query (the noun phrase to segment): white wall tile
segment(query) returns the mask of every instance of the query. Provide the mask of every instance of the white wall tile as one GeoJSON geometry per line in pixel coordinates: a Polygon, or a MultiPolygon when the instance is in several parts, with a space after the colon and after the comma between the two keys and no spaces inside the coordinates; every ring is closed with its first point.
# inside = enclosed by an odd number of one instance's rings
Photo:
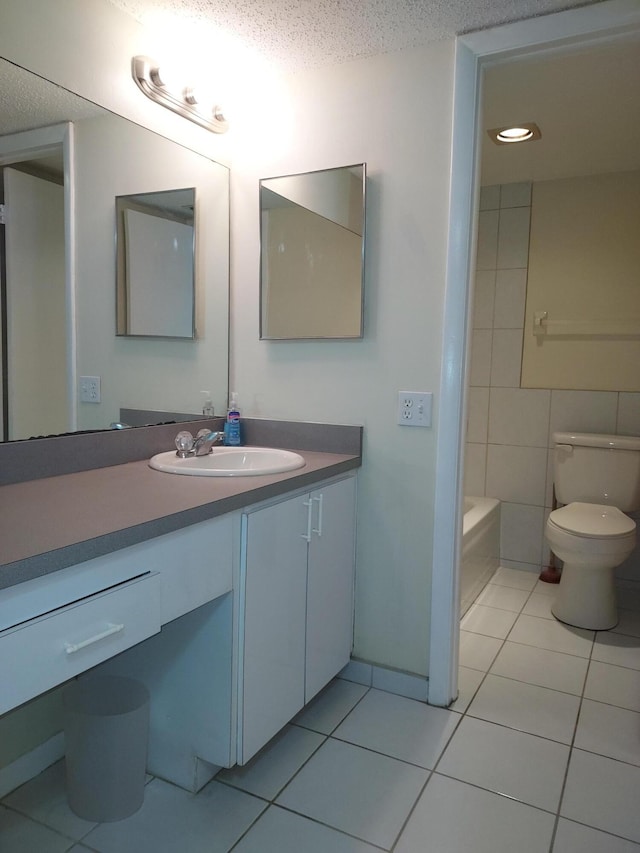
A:
{"type": "Polygon", "coordinates": [[[627,435],[640,435],[640,393],[620,392],[619,397],[616,433],[627,435]]]}
{"type": "Polygon", "coordinates": [[[470,386],[489,386],[491,371],[491,354],[493,334],[492,330],[477,330],[472,333],[471,351],[470,372],[469,382],[470,386]]]}
{"type": "Polygon", "coordinates": [[[482,211],[478,218],[478,231],[477,246],[476,269],[481,270],[496,269],[499,213],[497,210],[482,211]]]}
{"type": "Polygon", "coordinates": [[[501,190],[500,185],[483,186],[480,190],[480,198],[479,211],[499,209],[500,201],[501,190]]]}
{"type": "Polygon", "coordinates": [[[467,443],[465,451],[464,480],[464,491],[465,495],[476,496],[485,496],[486,458],[486,444],[479,444],[467,443]]]}
{"type": "Polygon", "coordinates": [[[526,446],[547,447],[547,442],[551,391],[545,390],[510,388],[490,388],[490,396],[488,441],[493,444],[504,444],[526,446]]]}
{"type": "Polygon", "coordinates": [[[489,404],[489,388],[477,387],[469,389],[468,393],[467,410],[468,415],[467,420],[467,441],[478,443],[486,443],[487,439],[489,404]]]}
{"type": "Polygon", "coordinates": [[[478,270],[475,277],[475,282],[473,298],[473,329],[491,329],[493,325],[493,321],[496,275],[495,270],[478,270]]]}
{"type": "Polygon", "coordinates": [[[565,390],[551,390],[551,406],[549,444],[553,445],[551,436],[554,431],[569,430],[583,432],[616,433],[616,417],[618,398],[618,392],[565,390]]]}
{"type": "Polygon", "coordinates": [[[546,449],[531,447],[519,447],[489,444],[488,449],[487,462],[486,495],[500,497],[503,501],[539,506],[544,506],[546,473],[546,449]]]}
{"type": "Polygon", "coordinates": [[[553,490],[554,484],[553,480],[554,474],[554,455],[553,448],[549,448],[547,460],[547,473],[546,482],[545,505],[548,508],[553,507],[553,490]]]}
{"type": "Polygon", "coordinates": [[[521,562],[526,562],[537,565],[541,564],[541,545],[543,534],[544,512],[543,507],[501,502],[501,558],[521,562]]]}
{"type": "Polygon", "coordinates": [[[519,388],[520,384],[523,330],[497,329],[493,333],[490,381],[492,386],[519,388]]]}
{"type": "Polygon", "coordinates": [[[501,270],[497,271],[495,283],[494,311],[493,322],[494,328],[509,329],[517,328],[522,329],[524,325],[524,320],[526,297],[527,275],[527,269],[521,269],[501,270]]]}
{"type": "Polygon", "coordinates": [[[526,207],[501,209],[499,222],[497,260],[497,269],[523,268],[528,267],[530,208],[526,207]]]}
{"type": "Polygon", "coordinates": [[[500,188],[500,208],[523,207],[531,206],[531,196],[532,186],[530,182],[504,184],[500,188]]]}

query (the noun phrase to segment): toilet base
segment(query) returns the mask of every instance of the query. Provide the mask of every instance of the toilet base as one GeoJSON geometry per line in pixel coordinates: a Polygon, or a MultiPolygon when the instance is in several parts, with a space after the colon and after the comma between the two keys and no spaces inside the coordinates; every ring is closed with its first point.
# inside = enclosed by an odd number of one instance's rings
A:
{"type": "Polygon", "coordinates": [[[614,568],[592,568],[581,565],[572,565],[565,562],[556,598],[551,607],[552,614],[560,621],[569,625],[590,630],[609,630],[618,623],[618,618],[614,577],[614,568]]]}

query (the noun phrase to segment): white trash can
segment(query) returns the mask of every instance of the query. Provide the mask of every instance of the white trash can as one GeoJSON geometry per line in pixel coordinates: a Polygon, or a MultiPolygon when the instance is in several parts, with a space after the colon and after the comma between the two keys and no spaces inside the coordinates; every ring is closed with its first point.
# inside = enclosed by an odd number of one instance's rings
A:
{"type": "Polygon", "coordinates": [[[97,822],[108,822],[120,820],[133,814],[143,805],[149,726],[149,692],[143,684],[133,679],[117,676],[100,675],[87,677],[68,685],[63,692],[65,728],[66,777],[68,802],[73,812],[84,819],[97,822]]]}

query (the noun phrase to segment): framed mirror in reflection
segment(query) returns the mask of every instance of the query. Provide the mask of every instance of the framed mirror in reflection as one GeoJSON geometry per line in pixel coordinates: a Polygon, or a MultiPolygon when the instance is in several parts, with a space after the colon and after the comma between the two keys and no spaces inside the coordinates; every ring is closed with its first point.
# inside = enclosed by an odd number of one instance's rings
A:
{"type": "Polygon", "coordinates": [[[261,280],[260,337],[267,340],[338,339],[362,338],[363,332],[365,206],[366,167],[364,163],[344,167],[260,180],[261,252],[261,280]]]}
{"type": "Polygon", "coordinates": [[[116,238],[117,250],[116,273],[116,296],[117,336],[195,338],[195,188],[177,190],[129,195],[116,198],[116,238]]]}
{"type": "MultiPolygon", "coordinates": [[[[201,417],[204,389],[217,414],[225,411],[228,394],[228,169],[206,157],[89,102],[0,58],[0,173],[12,196],[5,229],[8,244],[3,248],[0,337],[1,440],[13,440],[80,430],[108,429],[111,423],[122,421],[121,409],[186,413],[201,417]],[[187,307],[178,326],[163,329],[163,336],[145,337],[149,328],[135,325],[141,336],[116,335],[114,223],[115,197],[179,193],[182,200],[185,187],[197,209],[197,230],[206,235],[189,254],[193,271],[184,274],[187,307]],[[19,208],[32,209],[32,193],[26,196],[25,183],[53,188],[57,213],[30,217],[40,230],[29,238],[27,229],[17,226],[19,208]],[[85,377],[101,379],[99,401],[83,392],[85,377]],[[66,142],[73,133],[73,158],[66,142]],[[44,234],[56,245],[45,249],[44,234]],[[23,268],[18,277],[18,258],[23,268]]],[[[143,313],[150,316],[156,305],[143,294],[143,313]]],[[[130,228],[138,238],[138,223],[130,228]]],[[[140,261],[130,257],[132,269],[140,261]]]]}

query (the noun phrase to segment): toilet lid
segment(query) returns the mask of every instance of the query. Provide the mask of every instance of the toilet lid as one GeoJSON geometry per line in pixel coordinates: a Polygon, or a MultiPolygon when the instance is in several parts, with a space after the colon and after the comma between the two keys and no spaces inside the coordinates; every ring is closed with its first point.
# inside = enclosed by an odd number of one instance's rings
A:
{"type": "Polygon", "coordinates": [[[599,538],[605,537],[612,538],[627,535],[635,530],[635,522],[616,507],[604,505],[589,504],[580,502],[573,502],[552,512],[549,517],[550,521],[566,531],[575,533],[581,536],[599,538]]]}

